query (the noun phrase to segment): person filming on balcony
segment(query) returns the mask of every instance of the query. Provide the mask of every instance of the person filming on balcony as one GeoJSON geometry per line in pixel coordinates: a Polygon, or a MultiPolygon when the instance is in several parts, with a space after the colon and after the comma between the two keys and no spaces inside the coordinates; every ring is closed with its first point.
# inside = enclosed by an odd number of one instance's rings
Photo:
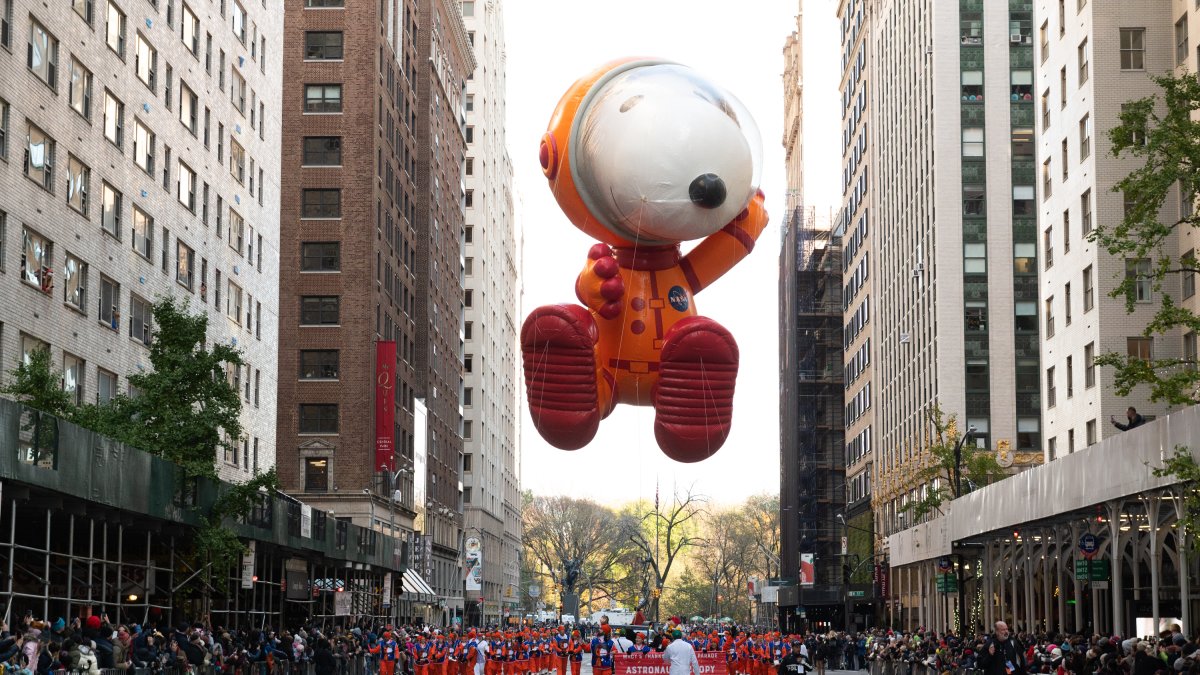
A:
{"type": "Polygon", "coordinates": [[[1128,422],[1124,424],[1117,421],[1114,416],[1110,416],[1110,420],[1115,427],[1122,431],[1127,431],[1143,425],[1146,421],[1144,417],[1136,411],[1134,407],[1130,406],[1126,412],[1128,422]]]}

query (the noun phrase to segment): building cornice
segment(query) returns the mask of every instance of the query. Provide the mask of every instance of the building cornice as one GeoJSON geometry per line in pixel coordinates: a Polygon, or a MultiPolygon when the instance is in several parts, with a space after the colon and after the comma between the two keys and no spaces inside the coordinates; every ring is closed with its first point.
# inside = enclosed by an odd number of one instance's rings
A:
{"type": "Polygon", "coordinates": [[[452,17],[453,31],[458,48],[464,55],[464,62],[467,72],[473,73],[477,65],[473,49],[468,40],[461,8],[460,0],[441,0],[444,9],[448,15],[452,17]]]}

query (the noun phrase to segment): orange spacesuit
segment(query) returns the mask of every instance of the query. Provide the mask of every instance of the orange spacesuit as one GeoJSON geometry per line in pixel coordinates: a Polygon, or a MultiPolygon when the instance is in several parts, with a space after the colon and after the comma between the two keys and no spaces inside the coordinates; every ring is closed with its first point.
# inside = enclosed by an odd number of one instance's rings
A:
{"type": "Polygon", "coordinates": [[[549,443],[563,449],[579,449],[592,440],[602,419],[619,403],[655,407],[654,435],[665,454],[681,462],[701,461],[720,449],[730,431],[739,352],[732,334],[717,322],[699,315],[693,298],[750,253],[767,223],[763,194],[757,188],[757,129],[738,101],[685,67],[659,60],[624,60],[610,63],[577,81],[561,100],[540,146],[540,163],[560,206],[575,226],[600,242],[592,247],[574,289],[583,306],[564,304],[538,307],[526,318],[521,335],[528,401],[535,427],[549,443]],[[679,242],[703,239],[684,255],[679,242]]]}

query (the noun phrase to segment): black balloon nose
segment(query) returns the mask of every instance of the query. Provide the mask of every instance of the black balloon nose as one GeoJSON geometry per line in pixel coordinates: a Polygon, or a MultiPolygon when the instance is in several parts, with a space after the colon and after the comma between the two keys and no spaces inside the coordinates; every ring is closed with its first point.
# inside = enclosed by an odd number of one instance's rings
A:
{"type": "Polygon", "coordinates": [[[725,202],[727,195],[727,189],[724,181],[714,173],[707,173],[694,178],[689,187],[689,196],[691,201],[702,208],[713,209],[719,207],[725,202]]]}

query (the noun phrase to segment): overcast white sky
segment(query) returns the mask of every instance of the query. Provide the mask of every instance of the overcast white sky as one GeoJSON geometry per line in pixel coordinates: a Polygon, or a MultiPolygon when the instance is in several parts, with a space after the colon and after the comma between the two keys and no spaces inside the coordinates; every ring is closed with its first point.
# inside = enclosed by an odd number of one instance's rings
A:
{"type": "MultiPolygon", "coordinates": [[[[537,160],[538,144],[559,97],[574,80],[612,58],[634,55],[657,56],[687,64],[730,90],[752,111],[762,134],[764,146],[763,186],[772,220],[751,256],[697,299],[698,310],[727,326],[737,339],[742,356],[731,438],[715,456],[698,464],[679,464],[663,456],[653,437],[653,409],[621,406],[603,423],[594,442],[576,453],[557,450],[541,440],[522,404],[521,441],[523,486],[539,494],[571,494],[610,503],[653,497],[658,480],[665,501],[675,486],[696,485],[696,490],[722,503],[736,503],[751,494],[779,490],[778,377],[778,254],[785,182],[782,145],[782,47],[795,26],[800,0],[511,0],[505,1],[507,57],[507,137],[514,164],[519,207],[517,219],[524,235],[524,315],[538,305],[575,301],[573,286],[592,242],[570,224],[553,199],[537,160]]],[[[837,85],[840,56],[835,0],[804,0],[806,203],[825,209],[839,201],[839,116],[837,85]]]]}

